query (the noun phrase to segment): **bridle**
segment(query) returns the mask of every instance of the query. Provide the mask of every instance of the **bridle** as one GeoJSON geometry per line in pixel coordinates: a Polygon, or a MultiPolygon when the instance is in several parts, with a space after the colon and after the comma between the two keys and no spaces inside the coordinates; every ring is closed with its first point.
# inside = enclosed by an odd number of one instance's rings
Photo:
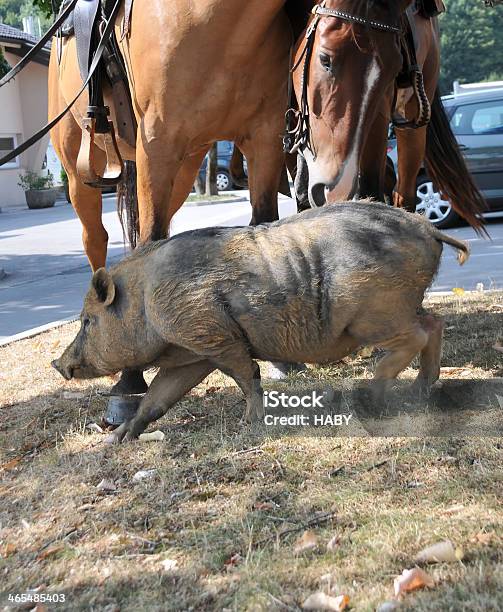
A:
{"type": "Polygon", "coordinates": [[[326,7],[326,0],[313,7],[312,12],[314,16],[306,32],[305,39],[305,46],[299,59],[290,71],[289,86],[289,99],[290,101],[293,88],[293,75],[302,63],[301,88],[302,92],[299,104],[300,109],[290,108],[286,114],[286,131],[283,141],[285,152],[293,154],[300,150],[307,148],[315,160],[316,156],[311,140],[310,115],[308,96],[309,69],[314,47],[316,31],[321,19],[325,17],[335,18],[361,25],[367,28],[385,32],[395,35],[399,35],[403,32],[401,25],[384,23],[340,10],[326,7]]]}

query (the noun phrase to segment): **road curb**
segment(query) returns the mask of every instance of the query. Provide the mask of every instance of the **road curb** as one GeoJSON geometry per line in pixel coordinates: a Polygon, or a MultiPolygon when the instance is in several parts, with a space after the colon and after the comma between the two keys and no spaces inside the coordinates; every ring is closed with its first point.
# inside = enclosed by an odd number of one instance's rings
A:
{"type": "Polygon", "coordinates": [[[0,341],[0,347],[6,346],[22,340],[29,339],[41,334],[63,326],[69,323],[77,321],[79,317],[73,317],[61,320],[46,324],[8,337],[0,341]]]}
{"type": "MultiPolygon", "coordinates": [[[[77,321],[79,317],[77,316],[53,322],[36,328],[34,328],[6,338],[0,341],[0,348],[19,341],[35,337],[36,336],[73,322],[77,321]]],[[[480,296],[487,294],[500,293],[503,291],[495,288],[494,290],[486,290],[482,292],[474,290],[468,290],[460,297],[469,296],[476,294],[480,296]]],[[[451,291],[434,291],[425,293],[425,298],[434,297],[451,297],[455,294],[451,291]]]]}

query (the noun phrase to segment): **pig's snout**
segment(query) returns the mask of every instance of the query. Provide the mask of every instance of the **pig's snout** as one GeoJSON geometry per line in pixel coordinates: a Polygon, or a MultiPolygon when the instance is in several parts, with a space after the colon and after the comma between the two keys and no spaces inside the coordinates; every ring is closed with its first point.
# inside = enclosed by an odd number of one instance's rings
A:
{"type": "Polygon", "coordinates": [[[74,370],[73,366],[62,364],[61,359],[58,359],[51,362],[52,367],[54,367],[66,380],[70,380],[73,378],[74,370]]]}

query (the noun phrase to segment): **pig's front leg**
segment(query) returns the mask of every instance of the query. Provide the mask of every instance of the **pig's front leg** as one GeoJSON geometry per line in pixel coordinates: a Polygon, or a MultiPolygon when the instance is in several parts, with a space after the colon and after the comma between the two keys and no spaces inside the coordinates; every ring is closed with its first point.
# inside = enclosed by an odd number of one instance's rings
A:
{"type": "Polygon", "coordinates": [[[160,370],[154,379],[140,405],[137,413],[133,419],[124,423],[111,434],[105,441],[110,444],[137,438],[150,423],[158,419],[166,413],[168,409],[183,397],[189,391],[198,384],[216,368],[208,361],[204,360],[192,364],[174,368],[164,368],[160,370]]]}

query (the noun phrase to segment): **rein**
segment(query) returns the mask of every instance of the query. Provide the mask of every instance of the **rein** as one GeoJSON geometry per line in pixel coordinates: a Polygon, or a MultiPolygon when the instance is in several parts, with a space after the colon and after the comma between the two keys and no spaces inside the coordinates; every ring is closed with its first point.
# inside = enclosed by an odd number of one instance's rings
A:
{"type": "Polygon", "coordinates": [[[293,73],[302,65],[300,109],[290,108],[285,115],[287,127],[283,140],[284,152],[292,154],[296,153],[299,149],[307,148],[316,160],[316,154],[312,145],[310,125],[310,113],[308,99],[309,68],[314,48],[315,38],[318,25],[321,19],[325,17],[335,18],[352,23],[356,23],[368,28],[389,33],[395,35],[401,34],[402,28],[397,25],[392,25],[336,9],[325,7],[326,0],[311,9],[314,17],[306,32],[305,38],[306,42],[300,58],[290,71],[290,84],[293,80],[293,73]]]}

